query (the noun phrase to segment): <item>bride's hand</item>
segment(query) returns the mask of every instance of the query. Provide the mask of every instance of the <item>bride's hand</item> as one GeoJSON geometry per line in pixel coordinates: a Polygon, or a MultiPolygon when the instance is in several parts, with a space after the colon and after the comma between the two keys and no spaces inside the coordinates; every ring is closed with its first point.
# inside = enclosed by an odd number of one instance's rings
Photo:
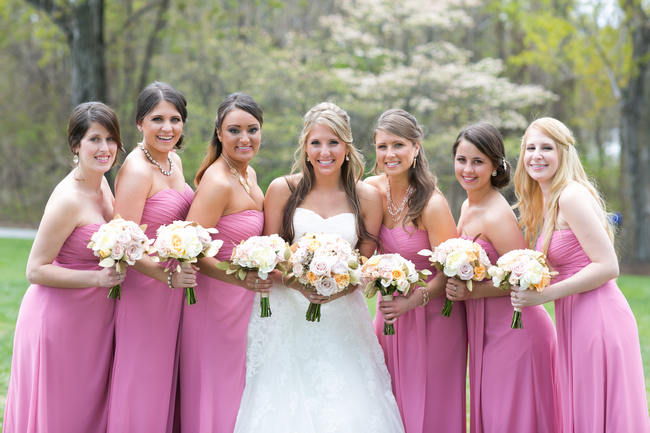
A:
{"type": "Polygon", "coordinates": [[[268,293],[273,283],[271,278],[263,279],[259,278],[257,271],[247,271],[245,279],[241,281],[240,286],[255,292],[268,293]]]}
{"type": "Polygon", "coordinates": [[[286,283],[284,275],[281,271],[275,269],[269,273],[269,278],[271,279],[272,283],[280,285],[285,285],[286,283]]]}

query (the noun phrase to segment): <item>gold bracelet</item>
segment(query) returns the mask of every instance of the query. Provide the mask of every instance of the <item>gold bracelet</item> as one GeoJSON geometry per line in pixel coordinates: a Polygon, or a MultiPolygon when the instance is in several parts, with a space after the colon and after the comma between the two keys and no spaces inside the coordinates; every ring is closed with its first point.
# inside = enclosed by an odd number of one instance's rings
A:
{"type": "Polygon", "coordinates": [[[427,305],[429,301],[429,295],[428,288],[426,287],[418,287],[418,290],[421,291],[422,295],[422,301],[420,306],[422,306],[423,307],[427,305]]]}

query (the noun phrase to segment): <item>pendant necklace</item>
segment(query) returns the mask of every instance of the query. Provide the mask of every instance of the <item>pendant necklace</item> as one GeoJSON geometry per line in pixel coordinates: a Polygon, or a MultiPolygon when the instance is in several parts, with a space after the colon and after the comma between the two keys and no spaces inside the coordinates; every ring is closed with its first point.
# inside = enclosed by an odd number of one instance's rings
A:
{"type": "Polygon", "coordinates": [[[250,195],[252,193],[250,192],[251,188],[247,179],[237,170],[233,167],[227,157],[226,158],[224,154],[223,158],[229,168],[230,171],[232,175],[236,177],[246,192],[246,193],[250,195]]]}
{"type": "Polygon", "coordinates": [[[392,200],[391,194],[390,183],[387,176],[387,209],[390,216],[394,223],[398,223],[401,219],[402,214],[411,195],[413,191],[413,187],[409,184],[405,194],[401,203],[399,207],[394,204],[392,200]]]}
{"type": "Polygon", "coordinates": [[[159,163],[159,162],[154,159],[143,144],[140,144],[139,147],[144,153],[147,159],[160,170],[162,174],[166,176],[170,176],[172,174],[173,168],[173,164],[171,159],[169,155],[167,155],[167,158],[169,163],[169,167],[170,167],[168,171],[163,169],[159,163]]]}

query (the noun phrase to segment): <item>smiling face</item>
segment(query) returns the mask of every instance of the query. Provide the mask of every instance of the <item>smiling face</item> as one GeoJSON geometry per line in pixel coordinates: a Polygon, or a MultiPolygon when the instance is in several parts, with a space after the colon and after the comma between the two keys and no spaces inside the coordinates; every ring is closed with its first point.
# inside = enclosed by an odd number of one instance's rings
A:
{"type": "Polygon", "coordinates": [[[341,167],[344,163],[347,152],[347,146],[334,132],[330,127],[322,124],[315,124],[311,129],[306,140],[306,153],[308,158],[316,173],[320,173],[325,175],[340,172],[341,167]]]}
{"type": "Polygon", "coordinates": [[[549,137],[538,129],[532,128],[526,135],[524,146],[523,162],[526,171],[531,178],[541,184],[547,184],[551,182],[557,171],[559,166],[559,153],[557,145],[553,139],[549,137]]]}
{"type": "Polygon", "coordinates": [[[419,151],[419,144],[413,142],[404,138],[382,130],[378,130],[375,134],[375,147],[376,151],[377,167],[385,172],[389,176],[399,175],[408,171],[419,151]]]}
{"type": "Polygon", "coordinates": [[[491,175],[495,167],[490,160],[484,153],[480,152],[474,144],[465,139],[461,139],[456,149],[454,161],[454,169],[456,177],[461,186],[467,191],[476,191],[485,188],[492,188],[491,175]]]}
{"type": "Polygon", "coordinates": [[[260,146],[261,136],[261,126],[258,120],[252,114],[240,109],[232,109],[225,117],[217,134],[223,146],[222,152],[230,161],[249,162],[258,151],[260,146]]]}
{"type": "Polygon", "coordinates": [[[152,110],[148,112],[138,124],[138,129],[143,133],[144,143],[148,150],[162,153],[166,153],[172,150],[182,135],[183,127],[183,121],[181,115],[173,104],[162,99],[152,110]]]}
{"type": "Polygon", "coordinates": [[[78,154],[80,169],[84,171],[97,171],[104,173],[110,169],[115,159],[118,147],[117,139],[111,135],[107,129],[99,123],[93,122],[85,133],[76,149],[72,149],[78,154]]]}

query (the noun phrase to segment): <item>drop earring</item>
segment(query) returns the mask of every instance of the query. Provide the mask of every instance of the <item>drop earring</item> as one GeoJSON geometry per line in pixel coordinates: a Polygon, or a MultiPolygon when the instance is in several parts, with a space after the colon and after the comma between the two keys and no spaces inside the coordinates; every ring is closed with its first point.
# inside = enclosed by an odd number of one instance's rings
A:
{"type": "Polygon", "coordinates": [[[350,159],[348,154],[346,154],[345,159],[345,161],[349,161],[350,159]]]}
{"type": "Polygon", "coordinates": [[[73,156],[72,160],[75,165],[77,165],[79,161],[78,153],[77,155],[76,152],[73,156]]]}
{"type": "Polygon", "coordinates": [[[497,173],[497,171],[495,168],[491,174],[492,177],[496,177],[497,173]]]}

